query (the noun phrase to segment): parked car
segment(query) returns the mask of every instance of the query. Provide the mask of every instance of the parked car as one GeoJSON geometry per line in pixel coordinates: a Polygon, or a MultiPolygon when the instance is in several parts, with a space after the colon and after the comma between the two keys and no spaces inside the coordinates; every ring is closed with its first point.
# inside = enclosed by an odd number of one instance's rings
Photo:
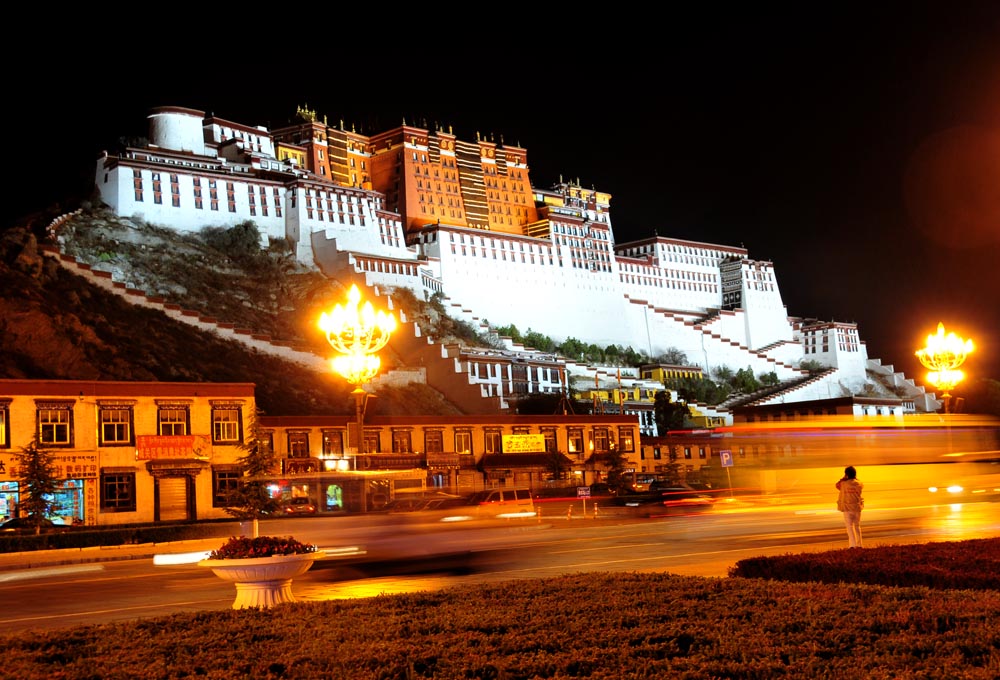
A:
{"type": "Polygon", "coordinates": [[[290,499],[281,506],[282,513],[286,515],[315,515],[317,511],[316,507],[308,497],[295,497],[290,499]]]}
{"type": "MultiPolygon", "coordinates": [[[[36,529],[36,519],[22,516],[5,520],[0,526],[0,532],[15,533],[34,533],[36,529]]],[[[64,525],[58,525],[46,518],[40,519],[41,532],[48,532],[60,530],[69,528],[64,525]]]]}

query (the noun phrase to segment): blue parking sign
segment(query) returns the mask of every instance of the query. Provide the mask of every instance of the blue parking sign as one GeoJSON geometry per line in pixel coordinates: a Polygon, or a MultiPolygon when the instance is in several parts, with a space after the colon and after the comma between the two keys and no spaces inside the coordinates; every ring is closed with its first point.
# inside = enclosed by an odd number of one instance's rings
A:
{"type": "Polygon", "coordinates": [[[733,467],[733,458],[731,450],[720,450],[719,453],[721,465],[723,467],[733,467]]]}

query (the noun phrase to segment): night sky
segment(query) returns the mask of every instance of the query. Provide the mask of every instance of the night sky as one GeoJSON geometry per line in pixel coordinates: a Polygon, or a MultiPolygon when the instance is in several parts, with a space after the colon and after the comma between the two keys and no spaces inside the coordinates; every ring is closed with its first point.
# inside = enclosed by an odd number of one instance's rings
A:
{"type": "MultiPolygon", "coordinates": [[[[753,259],[773,261],[788,315],[857,323],[869,354],[921,381],[924,373],[913,354],[940,323],[977,343],[963,369],[972,377],[1000,378],[1000,2],[862,2],[849,7],[798,4],[740,15],[715,10],[703,17],[676,14],[665,4],[660,19],[586,17],[559,29],[538,16],[486,25],[495,38],[475,45],[389,36],[373,42],[369,58],[328,45],[307,50],[308,40],[248,39],[238,31],[210,31],[189,43],[203,50],[198,58],[155,48],[170,34],[162,25],[124,42],[125,28],[83,36],[74,28],[45,33],[55,57],[35,63],[19,54],[1,54],[9,69],[7,86],[25,105],[4,107],[18,187],[5,203],[4,225],[56,203],[70,206],[92,187],[94,159],[120,137],[146,135],[145,115],[154,106],[186,106],[249,125],[281,126],[292,119],[299,104],[367,135],[406,123],[447,127],[469,142],[478,134],[526,148],[533,185],[546,188],[564,178],[611,193],[612,223],[618,243],[654,235],[746,247],[753,259]],[[353,65],[320,66],[345,53],[353,65]]],[[[379,34],[370,20],[366,36],[379,34]]]]}

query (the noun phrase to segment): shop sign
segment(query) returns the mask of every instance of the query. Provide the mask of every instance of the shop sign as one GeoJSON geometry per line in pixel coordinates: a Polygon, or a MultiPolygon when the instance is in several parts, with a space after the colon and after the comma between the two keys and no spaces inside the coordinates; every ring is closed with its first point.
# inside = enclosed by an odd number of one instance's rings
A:
{"type": "Polygon", "coordinates": [[[209,460],[211,452],[211,447],[208,436],[202,435],[169,435],[165,436],[153,435],[136,435],[136,461],[163,459],[190,459],[209,460]]]}
{"type": "Polygon", "coordinates": [[[545,436],[542,434],[516,434],[514,435],[502,435],[502,451],[507,454],[516,453],[541,453],[545,452],[545,436]]]}

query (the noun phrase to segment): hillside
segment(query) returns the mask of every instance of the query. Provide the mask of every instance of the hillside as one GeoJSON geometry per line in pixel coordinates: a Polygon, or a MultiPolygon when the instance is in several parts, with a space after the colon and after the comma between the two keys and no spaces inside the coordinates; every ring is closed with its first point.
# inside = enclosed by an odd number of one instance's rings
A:
{"type": "MultiPolygon", "coordinates": [[[[0,371],[1,377],[35,379],[254,382],[259,405],[267,415],[352,414],[354,409],[351,386],[337,376],[318,374],[171,319],[161,312],[136,306],[73,275],[38,250],[39,240],[47,238],[40,223],[31,227],[12,227],[0,234],[0,371]]],[[[104,262],[129,287],[271,337],[312,348],[323,357],[330,353],[314,323],[320,311],[343,299],[343,288],[282,254],[280,245],[262,254],[230,257],[193,235],[181,237],[164,230],[99,213],[89,213],[58,234],[64,251],[88,263],[104,262]]],[[[458,412],[431,389],[416,384],[403,388],[381,388],[371,412],[442,414],[458,412]]]]}

